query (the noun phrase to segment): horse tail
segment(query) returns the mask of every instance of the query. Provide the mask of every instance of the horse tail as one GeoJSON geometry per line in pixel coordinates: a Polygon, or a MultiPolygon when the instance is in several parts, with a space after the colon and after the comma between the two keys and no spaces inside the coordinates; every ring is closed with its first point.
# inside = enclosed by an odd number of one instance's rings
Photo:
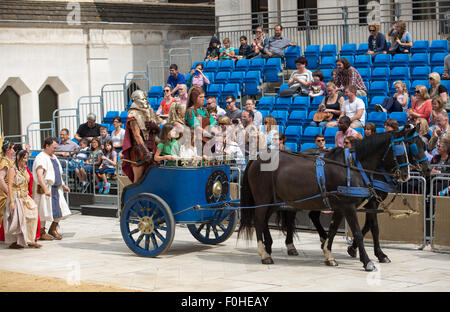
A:
{"type": "MultiPolygon", "coordinates": [[[[238,240],[244,233],[245,239],[250,240],[252,237],[254,228],[253,227],[253,222],[255,215],[255,208],[246,208],[240,210],[240,225],[238,231],[238,240]]],[[[255,206],[255,201],[253,197],[249,183],[248,176],[249,169],[253,161],[249,161],[246,167],[241,185],[241,192],[240,207],[248,207],[255,206]]]]}

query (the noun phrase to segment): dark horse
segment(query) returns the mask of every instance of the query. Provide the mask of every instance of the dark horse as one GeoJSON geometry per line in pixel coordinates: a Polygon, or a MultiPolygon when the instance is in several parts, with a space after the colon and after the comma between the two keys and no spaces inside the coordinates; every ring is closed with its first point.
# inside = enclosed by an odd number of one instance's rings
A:
{"type": "MultiPolygon", "coordinates": [[[[407,125],[408,131],[406,132],[403,140],[407,147],[408,153],[408,158],[412,166],[424,177],[429,177],[431,170],[429,163],[425,154],[424,144],[419,135],[420,125],[414,128],[407,125]]],[[[363,237],[371,230],[373,240],[374,252],[380,263],[390,263],[389,257],[382,251],[379,240],[379,230],[377,213],[367,212],[366,215],[365,223],[362,229],[362,233],[363,237]]],[[[331,245],[336,232],[330,231],[331,236],[327,234],[320,222],[320,211],[310,211],[309,216],[318,231],[322,244],[322,250],[325,241],[329,238],[327,249],[331,251],[331,245]]],[[[376,196],[373,196],[364,207],[366,209],[376,210],[379,206],[380,202],[387,197],[388,192],[380,189],[375,188],[376,196]]],[[[286,245],[288,246],[288,254],[293,255],[298,254],[292,243],[295,226],[291,221],[286,223],[293,228],[287,229],[286,245]]],[[[347,250],[350,256],[356,257],[357,248],[356,239],[347,250]]],[[[381,175],[374,175],[374,180],[386,182],[386,178],[381,175]]],[[[342,221],[342,216],[339,220],[333,216],[332,223],[338,227],[342,221]]],[[[287,211],[283,211],[285,218],[290,219],[295,218],[295,215],[288,215],[292,212],[287,211]]],[[[333,265],[338,265],[332,260],[326,264],[333,265]]]]}
{"type": "MultiPolygon", "coordinates": [[[[356,243],[359,249],[360,259],[366,271],[371,271],[375,269],[364,248],[363,239],[356,215],[356,209],[368,195],[356,197],[346,192],[338,192],[338,187],[350,184],[352,187],[368,188],[359,170],[355,170],[355,161],[350,161],[351,170],[346,164],[344,149],[336,148],[325,153],[323,157],[325,161],[323,168],[325,180],[321,188],[317,181],[318,172],[316,168],[317,162],[315,157],[305,155],[280,152],[278,168],[272,171],[262,171],[261,166],[264,162],[259,158],[247,164],[241,188],[241,207],[259,206],[256,208],[241,209],[241,218],[238,238],[244,233],[250,238],[255,227],[259,253],[263,264],[270,264],[274,262],[270,256],[272,241],[268,227],[268,220],[273,211],[277,210],[276,204],[283,202],[297,210],[322,210],[332,208],[334,212],[333,218],[337,220],[345,217],[354,235],[356,243]]],[[[365,170],[376,170],[380,165],[390,171],[395,171],[398,182],[406,182],[409,178],[409,167],[405,145],[399,140],[404,137],[406,130],[401,132],[376,134],[356,143],[354,149],[356,158],[365,170]],[[403,153],[397,153],[399,147],[404,149],[403,153]]],[[[293,220],[286,220],[286,230],[292,229],[293,220]]],[[[331,252],[325,248],[324,252],[327,259],[331,259],[331,252]]],[[[288,236],[293,234],[288,232],[288,236]]]]}

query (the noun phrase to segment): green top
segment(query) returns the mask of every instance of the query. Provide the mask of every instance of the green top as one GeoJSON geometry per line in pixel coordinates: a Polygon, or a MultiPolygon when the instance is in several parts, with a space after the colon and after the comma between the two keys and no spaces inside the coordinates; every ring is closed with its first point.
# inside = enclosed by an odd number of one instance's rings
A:
{"type": "MultiPolygon", "coordinates": [[[[179,154],[180,147],[178,141],[174,139],[172,139],[172,141],[167,144],[162,143],[162,142],[157,145],[157,147],[160,151],[161,149],[161,156],[171,155],[176,156],[179,154]]],[[[166,162],[166,165],[171,165],[171,166],[175,165],[175,161],[171,160],[166,162]]]]}
{"type": "MultiPolygon", "coordinates": [[[[188,125],[192,128],[194,128],[198,126],[202,127],[202,125],[200,122],[199,118],[194,113],[194,109],[190,110],[188,110],[186,114],[186,121],[188,125]]],[[[208,114],[204,108],[199,108],[201,109],[196,110],[197,114],[202,117],[207,118],[208,114]]],[[[216,123],[216,121],[210,114],[209,121],[210,126],[214,126],[216,123]]]]}

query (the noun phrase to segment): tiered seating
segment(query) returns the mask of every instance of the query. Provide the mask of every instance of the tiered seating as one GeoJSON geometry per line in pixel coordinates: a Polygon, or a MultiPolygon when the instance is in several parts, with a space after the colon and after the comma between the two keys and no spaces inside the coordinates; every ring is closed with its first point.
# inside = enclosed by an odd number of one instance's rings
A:
{"type": "Polygon", "coordinates": [[[289,69],[296,69],[296,67],[295,60],[299,57],[301,56],[301,47],[299,46],[290,46],[286,48],[284,53],[286,64],[286,68],[289,69]]]}

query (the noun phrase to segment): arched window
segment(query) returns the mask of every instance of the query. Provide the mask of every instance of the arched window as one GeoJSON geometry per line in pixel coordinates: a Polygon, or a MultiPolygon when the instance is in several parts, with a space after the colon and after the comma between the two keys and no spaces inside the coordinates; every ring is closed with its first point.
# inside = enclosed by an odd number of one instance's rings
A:
{"type": "Polygon", "coordinates": [[[0,96],[0,103],[2,115],[1,117],[3,129],[3,134],[6,136],[17,135],[21,135],[21,127],[20,104],[20,98],[18,94],[14,90],[12,87],[8,86],[3,92],[0,96]]]}

